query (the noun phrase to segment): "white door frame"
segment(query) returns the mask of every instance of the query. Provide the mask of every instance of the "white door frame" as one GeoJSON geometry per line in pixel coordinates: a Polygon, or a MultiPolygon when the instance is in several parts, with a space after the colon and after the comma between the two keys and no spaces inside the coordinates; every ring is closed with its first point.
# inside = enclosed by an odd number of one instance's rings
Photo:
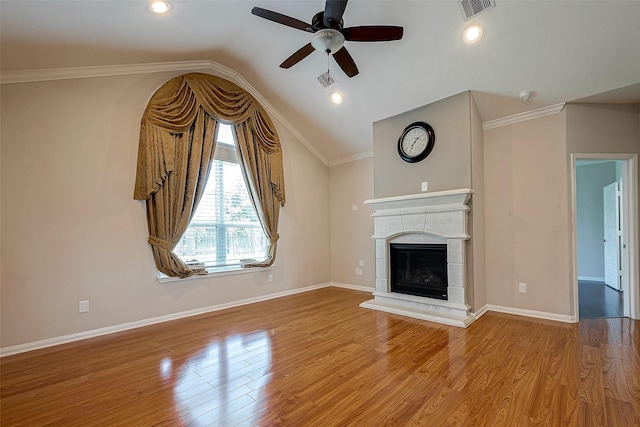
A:
{"type": "Polygon", "coordinates": [[[622,252],[623,290],[626,294],[624,311],[626,315],[634,319],[640,319],[640,265],[638,249],[639,245],[638,238],[639,222],[638,207],[638,154],[577,153],[571,153],[571,194],[572,202],[571,206],[572,212],[571,220],[572,224],[572,254],[574,315],[577,322],[579,318],[577,259],[577,216],[576,193],[576,161],[583,160],[623,161],[622,181],[623,217],[623,243],[628,247],[622,252]],[[625,283],[629,285],[625,290],[625,283]]]}

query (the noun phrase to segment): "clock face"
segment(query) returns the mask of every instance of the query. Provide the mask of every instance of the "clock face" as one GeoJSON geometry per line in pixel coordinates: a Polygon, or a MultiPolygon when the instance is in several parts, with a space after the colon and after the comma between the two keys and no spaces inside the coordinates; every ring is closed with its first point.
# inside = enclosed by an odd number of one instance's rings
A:
{"type": "Polygon", "coordinates": [[[421,127],[414,127],[407,132],[404,137],[402,141],[402,151],[409,157],[416,157],[424,151],[428,144],[429,140],[429,136],[425,129],[421,127]]]}
{"type": "Polygon", "coordinates": [[[406,127],[401,136],[398,142],[398,151],[401,158],[406,161],[413,163],[421,161],[429,155],[434,146],[435,136],[433,129],[429,124],[422,122],[416,122],[406,127]]]}

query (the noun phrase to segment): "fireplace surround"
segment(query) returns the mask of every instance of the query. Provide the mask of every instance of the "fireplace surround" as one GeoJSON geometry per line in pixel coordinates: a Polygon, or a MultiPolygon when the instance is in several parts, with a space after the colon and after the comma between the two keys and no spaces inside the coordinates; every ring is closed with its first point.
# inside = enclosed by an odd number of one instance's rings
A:
{"type": "Polygon", "coordinates": [[[376,281],[373,299],[362,303],[361,307],[369,308],[461,327],[466,327],[475,320],[466,299],[466,243],[471,237],[467,231],[467,218],[470,208],[467,204],[474,190],[466,189],[453,190],[368,200],[364,202],[373,209],[375,250],[376,254],[376,281]],[[395,247],[410,247],[414,245],[438,245],[446,247],[446,299],[431,296],[411,295],[405,292],[392,290],[391,261],[391,245],[395,247]]]}

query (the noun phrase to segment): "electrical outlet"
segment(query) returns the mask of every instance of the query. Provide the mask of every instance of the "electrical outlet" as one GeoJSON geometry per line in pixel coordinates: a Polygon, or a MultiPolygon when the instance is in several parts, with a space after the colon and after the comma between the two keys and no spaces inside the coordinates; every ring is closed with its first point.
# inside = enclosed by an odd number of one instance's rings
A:
{"type": "Polygon", "coordinates": [[[359,210],[358,209],[358,205],[357,204],[353,204],[352,206],[352,210],[355,211],[359,210]]]}
{"type": "Polygon", "coordinates": [[[423,192],[427,192],[428,190],[428,182],[422,182],[421,185],[421,191],[423,192]]]}
{"type": "Polygon", "coordinates": [[[355,268],[355,274],[360,276],[363,275],[363,269],[359,268],[355,268]]]}
{"type": "Polygon", "coordinates": [[[269,273],[267,281],[270,283],[273,282],[273,276],[274,275],[270,274],[269,273]]]}
{"type": "Polygon", "coordinates": [[[520,282],[519,285],[519,293],[525,293],[527,292],[526,287],[527,286],[526,283],[520,282]]]}
{"type": "Polygon", "coordinates": [[[87,300],[82,300],[84,301],[79,301],[79,313],[85,313],[89,312],[89,301],[87,300]]]}

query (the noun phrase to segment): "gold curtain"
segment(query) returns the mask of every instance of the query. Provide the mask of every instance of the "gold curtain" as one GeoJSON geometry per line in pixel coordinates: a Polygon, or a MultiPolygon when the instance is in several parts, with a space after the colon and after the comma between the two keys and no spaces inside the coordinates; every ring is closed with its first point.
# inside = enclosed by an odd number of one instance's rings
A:
{"type": "Polygon", "coordinates": [[[285,196],[281,146],[275,127],[264,110],[253,97],[237,85],[216,76],[198,73],[189,73],[170,80],[157,90],[149,102],[142,118],[140,135],[134,199],[146,200],[149,240],[158,270],[170,276],[187,278],[194,272],[172,252],[188,226],[204,190],[214,153],[218,120],[233,125],[238,146],[239,162],[251,199],[269,243],[267,259],[261,263],[249,264],[245,266],[270,266],[275,260],[278,235],[277,228],[280,208],[285,202],[285,196]]]}

